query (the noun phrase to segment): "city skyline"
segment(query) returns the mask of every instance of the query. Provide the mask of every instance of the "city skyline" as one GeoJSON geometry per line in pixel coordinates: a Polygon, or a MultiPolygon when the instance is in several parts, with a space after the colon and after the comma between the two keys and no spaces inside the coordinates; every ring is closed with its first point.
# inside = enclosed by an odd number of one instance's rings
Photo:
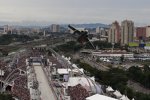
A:
{"type": "Polygon", "coordinates": [[[58,23],[62,24],[75,23],[75,24],[80,23],[99,23],[109,24],[114,21],[116,20],[120,22],[125,19],[133,20],[136,24],[146,24],[146,25],[150,24],[150,22],[148,22],[150,15],[150,9],[149,5],[150,1],[148,0],[125,0],[127,1],[119,0],[88,0],[84,1],[74,0],[63,0],[63,2],[51,0],[15,0],[11,1],[5,0],[1,0],[0,7],[0,20],[1,22],[22,23],[30,23],[34,22],[43,23],[54,23],[58,24],[58,23]]]}

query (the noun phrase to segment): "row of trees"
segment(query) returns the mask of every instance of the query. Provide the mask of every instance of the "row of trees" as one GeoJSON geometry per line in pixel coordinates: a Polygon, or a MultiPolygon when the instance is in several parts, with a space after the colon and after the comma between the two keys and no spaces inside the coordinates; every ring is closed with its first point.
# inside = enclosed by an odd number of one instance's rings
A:
{"type": "Polygon", "coordinates": [[[130,68],[129,67],[128,73],[128,77],[133,80],[139,83],[142,83],[140,84],[146,88],[149,88],[150,90],[150,67],[148,65],[144,65],[143,69],[140,68],[136,66],[134,66],[130,68]]]}
{"type": "Polygon", "coordinates": [[[125,72],[124,70],[116,68],[113,68],[108,71],[100,71],[90,66],[89,64],[83,63],[78,60],[77,63],[78,63],[80,67],[85,68],[83,69],[90,73],[91,76],[95,76],[97,82],[101,83],[99,84],[109,85],[113,87],[115,89],[119,90],[122,94],[126,94],[130,99],[135,98],[137,100],[150,100],[150,95],[145,94],[137,92],[136,92],[127,86],[127,81],[130,79],[128,75],[128,72],[125,72]]]}
{"type": "Polygon", "coordinates": [[[54,48],[55,51],[62,51],[67,53],[70,52],[74,53],[75,52],[79,51],[82,47],[82,46],[78,44],[74,41],[71,41],[64,44],[60,45],[59,45],[54,48]]]}
{"type": "MultiPolygon", "coordinates": [[[[100,49],[112,48],[112,43],[109,43],[105,41],[95,41],[93,42],[94,46],[98,46],[99,50],[100,49]]],[[[127,50],[128,48],[128,46],[126,44],[123,48],[123,45],[122,47],[120,43],[115,43],[114,46],[114,48],[117,48],[127,50]]],[[[85,47],[85,48],[89,49],[93,49],[92,48],[88,42],[85,47]]]]}
{"type": "MultiPolygon", "coordinates": [[[[61,51],[59,52],[69,53],[72,52],[70,53],[74,53],[82,49],[93,49],[93,48],[90,43],[88,43],[84,45],[82,45],[78,43],[75,41],[72,41],[68,42],[64,44],[59,45],[54,48],[53,49],[58,52],[61,51]]],[[[103,49],[106,48],[104,49],[108,48],[112,48],[112,44],[107,42],[100,41],[96,41],[92,43],[95,45],[93,46],[98,46],[99,49],[103,49]]],[[[125,49],[119,45],[121,44],[115,44],[114,47],[116,48],[120,48],[125,49]]]]}
{"type": "Polygon", "coordinates": [[[14,99],[13,99],[11,95],[10,94],[6,94],[2,93],[2,95],[0,92],[0,100],[16,100],[14,99]]]}
{"type": "Polygon", "coordinates": [[[33,40],[33,38],[26,35],[22,35],[12,34],[8,34],[0,36],[0,45],[7,45],[14,42],[25,42],[33,40]]]}
{"type": "MultiPolygon", "coordinates": [[[[84,45],[79,44],[75,41],[71,41],[69,42],[68,42],[65,44],[57,46],[55,49],[56,51],[58,49],[64,51],[64,52],[68,51],[66,52],[71,51],[76,51],[81,49],[82,48],[89,49],[93,49],[93,48],[90,43],[87,43],[84,45]]],[[[98,47],[100,49],[112,48],[112,44],[104,41],[95,41],[94,40],[93,45],[98,47]]],[[[122,47],[119,43],[115,43],[114,46],[114,48],[117,48],[127,50],[128,46],[126,46],[122,47]]]]}

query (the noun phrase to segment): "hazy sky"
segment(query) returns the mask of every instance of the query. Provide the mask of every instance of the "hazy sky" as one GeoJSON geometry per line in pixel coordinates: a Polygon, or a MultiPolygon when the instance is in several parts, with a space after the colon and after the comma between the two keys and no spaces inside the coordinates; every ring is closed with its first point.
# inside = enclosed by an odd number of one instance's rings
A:
{"type": "Polygon", "coordinates": [[[10,21],[15,22],[30,21],[47,22],[58,23],[99,23],[99,22],[103,23],[108,24],[115,20],[121,21],[125,19],[133,20],[137,23],[141,23],[150,24],[150,0],[0,0],[0,21],[10,21]]]}

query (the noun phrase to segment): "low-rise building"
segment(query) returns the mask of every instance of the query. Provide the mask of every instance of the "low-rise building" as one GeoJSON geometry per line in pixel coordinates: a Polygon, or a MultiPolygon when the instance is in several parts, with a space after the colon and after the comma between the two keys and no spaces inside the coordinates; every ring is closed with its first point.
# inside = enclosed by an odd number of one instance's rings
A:
{"type": "Polygon", "coordinates": [[[123,52],[119,51],[121,52],[114,51],[116,52],[110,52],[112,51],[108,52],[92,52],[92,56],[96,57],[105,58],[115,58],[113,57],[117,58],[121,58],[119,57],[124,56],[124,58],[133,58],[134,56],[134,54],[133,53],[123,52]]]}

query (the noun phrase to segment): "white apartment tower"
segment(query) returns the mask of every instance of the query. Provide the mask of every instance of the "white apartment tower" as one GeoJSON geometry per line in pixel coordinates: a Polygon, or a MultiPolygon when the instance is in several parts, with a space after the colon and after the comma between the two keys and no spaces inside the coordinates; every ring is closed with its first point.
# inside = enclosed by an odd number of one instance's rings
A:
{"type": "Polygon", "coordinates": [[[147,26],[146,29],[146,37],[150,37],[150,26],[147,26]]]}
{"type": "Polygon", "coordinates": [[[111,43],[119,43],[120,41],[120,27],[118,22],[116,21],[112,23],[110,29],[109,28],[108,38],[108,42],[111,43]]]}
{"type": "Polygon", "coordinates": [[[52,24],[51,27],[51,32],[60,32],[60,26],[55,24],[52,24]]]}
{"type": "Polygon", "coordinates": [[[130,43],[128,42],[133,42],[134,32],[134,25],[133,21],[125,20],[121,23],[121,44],[124,45],[130,43]]]}

